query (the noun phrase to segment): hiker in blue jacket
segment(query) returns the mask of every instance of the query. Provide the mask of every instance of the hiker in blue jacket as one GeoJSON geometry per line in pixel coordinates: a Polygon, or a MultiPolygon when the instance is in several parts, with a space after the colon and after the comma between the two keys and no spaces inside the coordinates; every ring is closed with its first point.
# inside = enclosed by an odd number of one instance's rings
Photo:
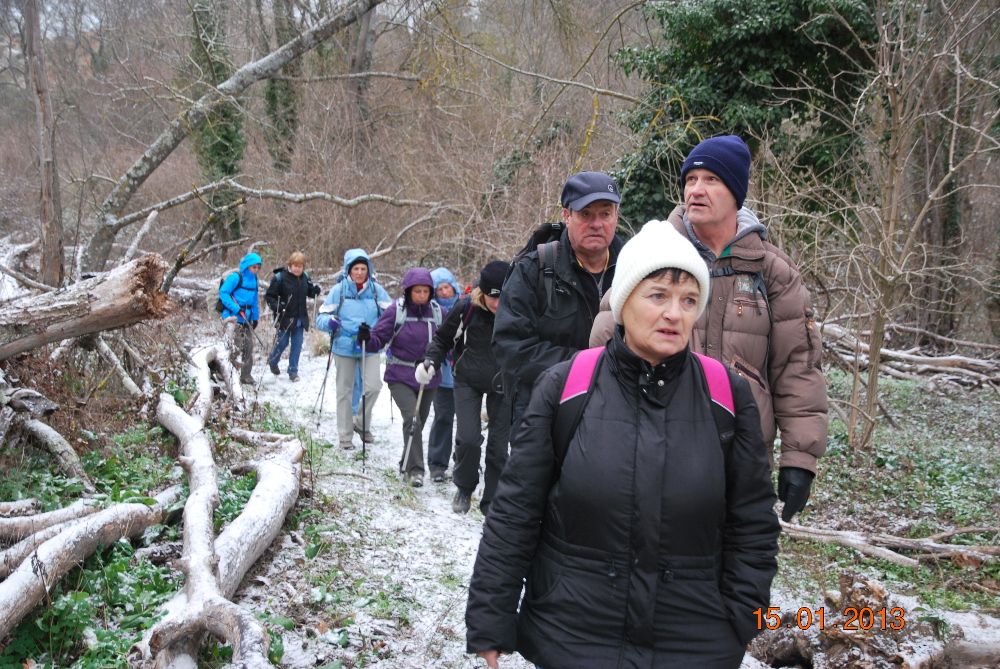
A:
{"type": "MultiPolygon", "coordinates": [[[[453,443],[453,429],[455,412],[454,395],[454,381],[451,360],[447,357],[440,367],[442,374],[441,384],[435,394],[433,403],[435,416],[431,426],[428,442],[428,463],[431,477],[434,482],[443,482],[451,458],[453,443]]],[[[430,272],[434,283],[434,299],[443,309],[445,313],[450,312],[459,298],[461,291],[453,274],[446,267],[440,267],[430,272]]]]}
{"type": "Polygon", "coordinates": [[[775,499],[757,407],[748,381],[715,360],[691,352],[689,344],[693,326],[709,300],[709,271],[694,247],[667,222],[652,221],[622,248],[611,290],[611,307],[617,327],[607,347],[587,350],[542,372],[536,381],[488,514],[470,585],[466,615],[467,649],[497,668],[499,654],[517,651],[527,660],[547,669],[605,669],[612,667],[739,669],[748,642],[760,632],[753,612],[768,608],[771,582],[777,570],[779,523],[773,508],[775,499]]]}
{"type": "Polygon", "coordinates": [[[343,273],[329,293],[316,318],[316,325],[322,331],[331,333],[331,345],[336,367],[336,408],[340,446],[345,449],[354,449],[353,432],[359,432],[363,441],[370,442],[374,439],[370,430],[372,409],[382,387],[378,354],[379,348],[365,348],[366,359],[362,366],[362,347],[356,336],[361,325],[373,326],[391,301],[387,291],[375,281],[370,259],[364,249],[352,249],[345,252],[343,273]],[[363,367],[364,403],[363,426],[359,416],[352,417],[352,393],[358,367],[363,367]]]}
{"type": "Polygon", "coordinates": [[[236,331],[236,348],[241,354],[243,362],[240,372],[241,383],[254,385],[252,375],[254,334],[250,328],[256,329],[259,319],[257,275],[262,265],[262,259],[258,254],[250,252],[241,260],[239,272],[232,272],[225,280],[219,290],[219,296],[224,308],[221,316],[223,320],[236,316],[238,325],[236,331]]]}

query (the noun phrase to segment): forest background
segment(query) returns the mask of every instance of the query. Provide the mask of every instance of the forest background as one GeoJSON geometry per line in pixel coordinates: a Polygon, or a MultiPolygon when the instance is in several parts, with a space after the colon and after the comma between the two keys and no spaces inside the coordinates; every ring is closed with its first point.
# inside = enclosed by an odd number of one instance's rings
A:
{"type": "MultiPolygon", "coordinates": [[[[768,226],[770,239],[793,257],[806,279],[824,335],[833,411],[843,430],[832,430],[849,451],[878,462],[878,429],[899,420],[878,383],[895,379],[988,394],[997,389],[1000,314],[1000,3],[968,0],[714,0],[675,2],[504,0],[489,3],[296,0],[193,0],[181,4],[149,0],[0,1],[0,227],[25,285],[64,287],[151,252],[212,282],[252,245],[275,268],[295,249],[306,253],[312,275],[331,276],[348,248],[365,247],[389,289],[410,266],[449,267],[465,283],[491,258],[509,259],[536,225],[559,216],[558,195],[566,176],[580,169],[609,171],[623,187],[623,236],[651,218],[664,218],[680,199],[677,177],[683,156],[703,137],[736,132],[748,142],[755,158],[748,204],[768,226]]],[[[30,358],[12,363],[15,377],[42,371],[30,358]]],[[[82,375],[98,360],[90,349],[72,360],[82,375]]],[[[120,390],[113,384],[84,393],[112,401],[120,390]]],[[[94,429],[78,418],[55,423],[66,430],[94,429]]]]}

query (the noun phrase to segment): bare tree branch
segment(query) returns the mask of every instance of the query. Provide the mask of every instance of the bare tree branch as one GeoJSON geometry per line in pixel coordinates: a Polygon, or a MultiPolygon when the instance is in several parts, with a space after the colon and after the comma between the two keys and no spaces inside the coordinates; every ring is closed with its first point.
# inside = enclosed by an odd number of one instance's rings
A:
{"type": "Polygon", "coordinates": [[[366,13],[380,4],[384,0],[353,0],[341,10],[263,58],[242,66],[229,79],[210,90],[171,123],[122,176],[100,206],[96,229],[84,253],[84,268],[88,270],[102,270],[109,256],[116,234],[117,218],[148,178],[184,140],[192,128],[197,128],[216,107],[229,102],[257,82],[277,74],[283,66],[299,57],[344,28],[356,22],[366,13]]]}

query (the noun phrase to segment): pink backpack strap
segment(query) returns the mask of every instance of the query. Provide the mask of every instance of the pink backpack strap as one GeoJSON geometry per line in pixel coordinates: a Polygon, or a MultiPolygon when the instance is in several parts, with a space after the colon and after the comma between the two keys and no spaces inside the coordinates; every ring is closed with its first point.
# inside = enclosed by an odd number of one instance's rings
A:
{"type": "Polygon", "coordinates": [[[560,405],[573,398],[588,392],[593,375],[599,358],[605,347],[600,347],[582,350],[575,355],[572,361],[570,371],[566,380],[560,400],[560,405]]]}
{"type": "Polygon", "coordinates": [[[727,370],[723,364],[717,360],[698,353],[694,353],[701,364],[707,381],[712,401],[722,407],[735,417],[735,406],[727,370]]]}

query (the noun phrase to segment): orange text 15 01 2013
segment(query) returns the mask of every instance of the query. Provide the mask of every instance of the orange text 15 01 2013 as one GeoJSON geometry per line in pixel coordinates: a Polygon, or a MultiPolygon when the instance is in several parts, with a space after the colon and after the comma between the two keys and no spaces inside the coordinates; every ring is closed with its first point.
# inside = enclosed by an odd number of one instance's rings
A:
{"type": "Polygon", "coordinates": [[[867,630],[874,628],[882,629],[902,630],[905,625],[905,611],[899,607],[888,609],[884,608],[878,609],[849,607],[844,610],[841,621],[836,614],[831,616],[831,621],[827,622],[825,608],[821,607],[815,610],[805,607],[798,609],[791,621],[782,622],[786,616],[782,616],[780,607],[768,607],[767,609],[759,608],[752,613],[756,616],[758,629],[777,629],[781,627],[807,629],[816,625],[821,631],[829,627],[850,631],[867,630]]]}

